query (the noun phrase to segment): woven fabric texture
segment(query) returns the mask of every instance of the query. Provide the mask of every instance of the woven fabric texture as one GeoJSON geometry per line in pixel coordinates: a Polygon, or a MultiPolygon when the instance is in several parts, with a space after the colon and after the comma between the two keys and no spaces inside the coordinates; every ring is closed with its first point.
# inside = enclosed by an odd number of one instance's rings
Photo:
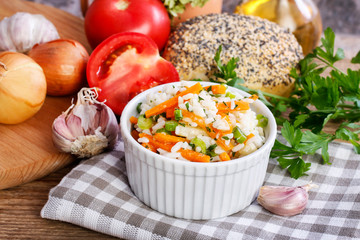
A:
{"type": "Polygon", "coordinates": [[[170,217],[153,210],[145,205],[134,196],[128,183],[123,150],[123,143],[119,142],[115,150],[84,161],[77,166],[55,187],[50,191],[48,201],[41,211],[41,216],[45,218],[67,222],[110,235],[126,239],[271,239],[360,239],[360,155],[355,154],[350,144],[334,142],[329,145],[329,150],[331,165],[321,165],[321,155],[310,156],[305,160],[313,164],[307,176],[294,180],[270,158],[264,185],[276,185],[295,186],[304,185],[311,181],[320,187],[309,191],[309,201],[303,213],[292,217],[283,217],[275,215],[262,208],[255,200],[250,206],[239,212],[228,217],[204,221],[192,221],[170,217]]]}

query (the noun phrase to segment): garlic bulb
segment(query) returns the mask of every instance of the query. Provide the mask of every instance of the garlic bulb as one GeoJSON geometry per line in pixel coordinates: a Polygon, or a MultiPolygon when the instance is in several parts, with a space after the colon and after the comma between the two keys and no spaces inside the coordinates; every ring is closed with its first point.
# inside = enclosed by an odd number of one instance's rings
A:
{"type": "Polygon", "coordinates": [[[35,44],[47,42],[53,40],[60,38],[56,28],[53,24],[42,15],[38,14],[32,14],[23,12],[19,12],[9,17],[4,18],[0,23],[0,51],[26,52],[30,50],[35,44]]]}
{"type": "Polygon", "coordinates": [[[259,204],[269,211],[278,215],[285,216],[292,216],[301,213],[305,208],[307,204],[308,200],[308,191],[312,188],[314,188],[318,186],[310,183],[303,186],[296,187],[276,186],[264,186],[260,188],[259,194],[257,200],[259,204]]]}
{"type": "Polygon", "coordinates": [[[112,149],[114,146],[117,140],[119,128],[116,117],[112,110],[102,102],[96,100],[98,95],[96,88],[82,88],[78,93],[76,105],[72,104],[68,109],[54,120],[52,127],[54,145],[61,151],[70,153],[80,158],[90,157],[98,154],[102,152],[106,149],[112,149]]]}

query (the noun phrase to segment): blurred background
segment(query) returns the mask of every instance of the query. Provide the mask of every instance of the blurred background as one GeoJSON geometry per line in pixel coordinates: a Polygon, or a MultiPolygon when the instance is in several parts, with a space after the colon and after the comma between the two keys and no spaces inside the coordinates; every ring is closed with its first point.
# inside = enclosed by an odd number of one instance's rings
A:
{"type": "MultiPolygon", "coordinates": [[[[318,7],[320,11],[324,28],[330,27],[336,32],[348,34],[360,34],[360,0],[312,0],[318,7]]],[[[80,0],[27,0],[34,2],[50,5],[64,10],[69,12],[77,16],[82,17],[80,6],[80,0]]],[[[242,3],[242,0],[223,0],[223,12],[233,12],[236,6],[242,3]]]]}
{"type": "MultiPolygon", "coordinates": [[[[359,39],[360,35],[360,0],[312,0],[313,2],[319,9],[322,21],[323,29],[330,27],[336,32],[336,44],[344,49],[347,57],[349,58],[360,50],[360,43],[359,39]]],[[[64,10],[83,19],[80,3],[81,0],[27,0],[34,2],[49,5],[64,10]]],[[[223,0],[223,12],[234,12],[236,6],[242,4],[245,0],[223,0]]]]}

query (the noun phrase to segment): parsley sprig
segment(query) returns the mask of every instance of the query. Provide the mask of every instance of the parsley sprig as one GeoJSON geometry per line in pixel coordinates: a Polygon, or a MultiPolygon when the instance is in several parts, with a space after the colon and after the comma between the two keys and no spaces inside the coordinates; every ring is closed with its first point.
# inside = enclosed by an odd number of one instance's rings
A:
{"type": "MultiPolygon", "coordinates": [[[[282,168],[287,169],[291,176],[296,179],[305,175],[312,165],[305,161],[303,156],[320,153],[324,164],[331,164],[328,151],[328,144],[336,139],[348,141],[353,145],[356,153],[360,154],[359,134],[360,130],[360,83],[360,70],[347,69],[344,73],[334,65],[335,63],[345,58],[344,50],[340,49],[335,50],[334,46],[335,40],[335,35],[331,28],[327,28],[324,32],[324,36],[321,40],[322,45],[316,48],[300,61],[297,67],[292,69],[289,75],[295,79],[295,89],[289,98],[282,97],[256,90],[249,89],[242,85],[244,81],[238,77],[235,71],[238,58],[232,58],[227,64],[223,64],[220,58],[222,47],[219,47],[214,57],[218,70],[215,76],[228,85],[252,93],[256,93],[259,97],[270,109],[276,118],[278,124],[282,126],[281,133],[287,143],[276,140],[270,156],[277,160],[282,168]],[[325,132],[324,128],[331,122],[338,122],[336,131],[332,133],[325,132]],[[328,75],[323,74],[326,70],[330,71],[328,75]]],[[[355,57],[351,59],[351,63],[360,64],[360,51],[355,57]]]]}
{"type": "Polygon", "coordinates": [[[202,7],[210,0],[162,0],[163,3],[168,12],[170,18],[177,17],[178,17],[179,14],[183,13],[187,4],[191,4],[194,7],[202,7]]]}

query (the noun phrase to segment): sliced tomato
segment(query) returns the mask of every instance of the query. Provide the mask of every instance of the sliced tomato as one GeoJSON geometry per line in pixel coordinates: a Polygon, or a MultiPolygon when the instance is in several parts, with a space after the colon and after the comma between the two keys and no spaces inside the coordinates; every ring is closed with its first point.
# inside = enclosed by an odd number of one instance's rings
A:
{"type": "Polygon", "coordinates": [[[98,87],[100,90],[98,99],[102,101],[106,100],[106,104],[117,114],[120,115],[124,107],[132,98],[141,92],[152,87],[165,83],[179,81],[179,75],[174,66],[160,56],[157,45],[151,38],[139,33],[133,33],[127,32],[113,35],[105,40],[99,45],[94,50],[90,56],[87,67],[87,79],[90,87],[98,87]]]}

